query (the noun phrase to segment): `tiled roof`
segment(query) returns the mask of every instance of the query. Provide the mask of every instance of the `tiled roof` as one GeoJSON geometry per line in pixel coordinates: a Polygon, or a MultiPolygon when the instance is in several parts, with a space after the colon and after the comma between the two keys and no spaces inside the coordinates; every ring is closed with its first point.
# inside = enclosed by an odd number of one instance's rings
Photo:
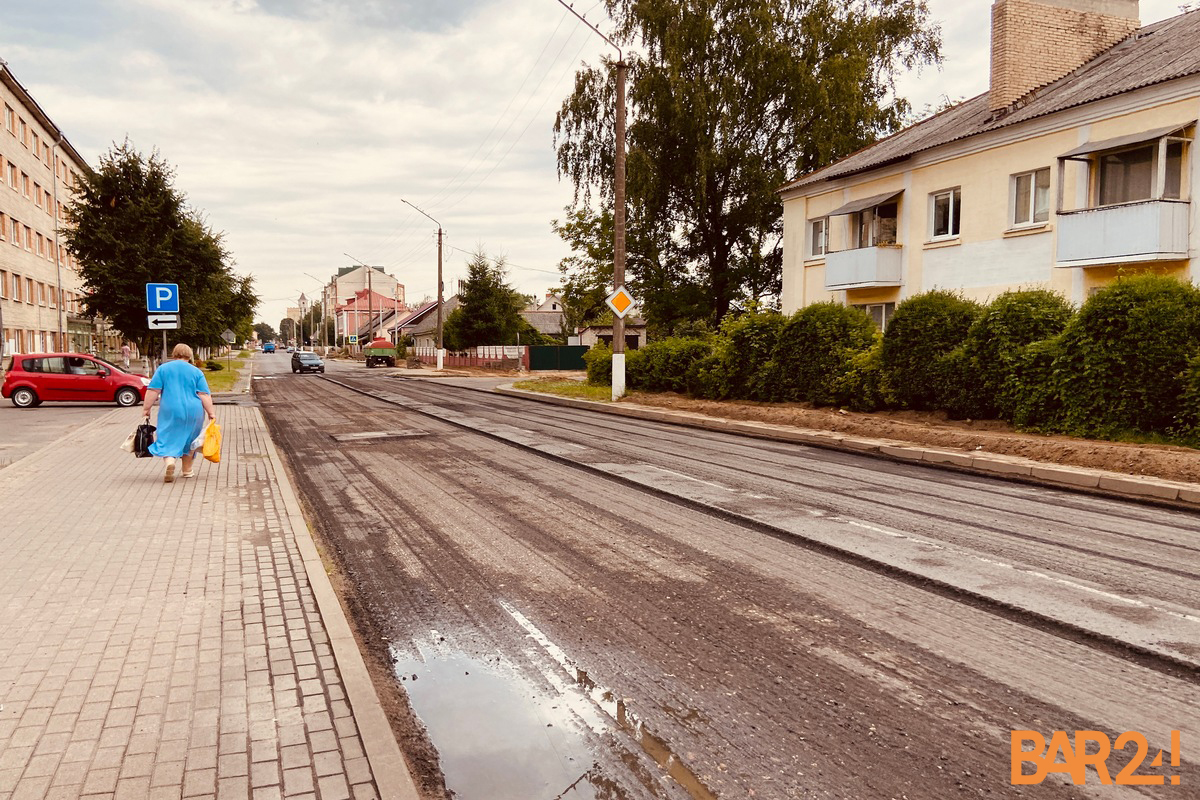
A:
{"type": "Polygon", "coordinates": [[[990,110],[986,92],[902,130],[827,167],[809,174],[782,187],[784,191],[884,166],[938,146],[1170,80],[1200,73],[1200,9],[1144,27],[1069,74],[1025,96],[1014,111],[999,117],[990,110]]]}

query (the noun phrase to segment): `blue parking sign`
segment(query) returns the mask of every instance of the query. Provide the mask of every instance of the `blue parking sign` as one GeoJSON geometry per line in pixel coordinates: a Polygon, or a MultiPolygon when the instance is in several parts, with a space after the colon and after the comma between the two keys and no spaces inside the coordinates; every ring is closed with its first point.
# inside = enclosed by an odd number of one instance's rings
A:
{"type": "Polygon", "coordinates": [[[179,313],[179,292],[178,285],[173,283],[146,283],[146,289],[147,311],[151,313],[179,313]]]}

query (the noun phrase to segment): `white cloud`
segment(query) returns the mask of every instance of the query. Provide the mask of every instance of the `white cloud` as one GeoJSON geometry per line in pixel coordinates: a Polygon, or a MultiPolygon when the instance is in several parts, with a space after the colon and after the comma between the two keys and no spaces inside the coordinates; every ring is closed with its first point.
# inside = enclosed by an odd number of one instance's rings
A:
{"type": "MultiPolygon", "coordinates": [[[[0,33],[0,55],[89,162],[126,136],[143,152],[155,148],[178,169],[177,185],[225,236],[241,271],[254,274],[263,302],[258,316],[275,325],[302,290],[311,296],[318,285],[304,273],[325,277],[349,263],[342,252],[389,267],[416,300],[435,291],[435,226],[400,201],[404,197],[443,221],[450,246],[470,250],[479,245],[519,266],[510,275],[521,290],[536,293],[556,284],[555,265],[567,250],[549,228],[570,198],[570,186],[556,180],[551,134],[554,113],[570,89],[573,72],[582,59],[596,63],[605,46],[552,0],[64,0],[8,0],[0,33]]],[[[987,82],[989,1],[928,0],[932,13],[944,26],[946,66],[904,79],[900,87],[916,106],[983,92],[987,82]]],[[[1142,0],[1144,22],[1175,14],[1177,0],[1142,0]]],[[[446,251],[446,286],[465,273],[462,252],[446,251]]],[[[596,18],[598,1],[575,2],[596,18]]]]}

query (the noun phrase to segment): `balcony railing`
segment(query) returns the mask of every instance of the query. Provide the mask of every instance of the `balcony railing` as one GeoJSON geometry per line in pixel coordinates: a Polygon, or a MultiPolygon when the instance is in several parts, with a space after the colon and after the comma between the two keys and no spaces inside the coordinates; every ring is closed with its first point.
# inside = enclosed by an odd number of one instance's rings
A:
{"type": "Polygon", "coordinates": [[[826,255],[825,272],[825,290],[839,290],[871,287],[898,286],[901,282],[904,249],[896,244],[831,252],[826,255]]]}
{"type": "Polygon", "coordinates": [[[1064,267],[1096,265],[1137,261],[1177,260],[1187,258],[1189,247],[1189,202],[1174,200],[1154,200],[1076,211],[1060,212],[1058,216],[1057,266],[1064,267]]]}

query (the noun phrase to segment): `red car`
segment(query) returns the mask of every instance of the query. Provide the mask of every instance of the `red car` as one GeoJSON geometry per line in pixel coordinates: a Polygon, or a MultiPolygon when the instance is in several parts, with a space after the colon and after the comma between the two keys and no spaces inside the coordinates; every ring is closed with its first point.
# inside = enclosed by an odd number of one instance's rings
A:
{"type": "Polygon", "coordinates": [[[12,403],[19,408],[35,407],[46,401],[113,402],[120,406],[132,406],[142,401],[149,381],[143,376],[125,372],[114,365],[87,354],[66,353],[14,354],[0,391],[0,396],[11,399],[12,403]]]}

